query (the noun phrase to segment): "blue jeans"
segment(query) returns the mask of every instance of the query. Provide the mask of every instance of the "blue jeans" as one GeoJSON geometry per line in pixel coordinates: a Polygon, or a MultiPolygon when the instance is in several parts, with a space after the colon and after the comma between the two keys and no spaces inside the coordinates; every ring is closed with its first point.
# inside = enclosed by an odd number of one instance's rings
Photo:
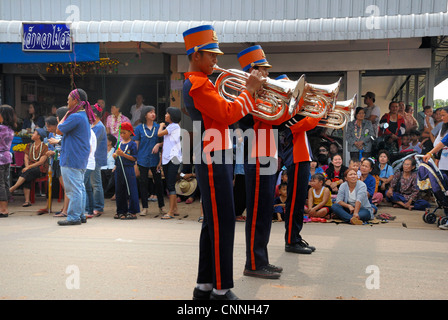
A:
{"type": "Polygon", "coordinates": [[[61,167],[61,173],[63,178],[65,191],[66,194],[69,199],[69,203],[67,211],[67,221],[79,221],[80,219],[85,217],[84,213],[85,209],[84,205],[85,203],[85,188],[84,181],[85,169],[78,169],[66,167],[61,167]]]}
{"type": "MultiPolygon", "coordinates": [[[[350,220],[353,216],[349,211],[349,210],[343,207],[340,204],[337,203],[333,204],[331,208],[333,212],[334,213],[342,220],[345,222],[349,222],[350,220]]],[[[363,221],[367,221],[371,219],[371,215],[370,211],[364,208],[361,208],[358,214],[359,215],[359,219],[363,221]]]]}
{"type": "Polygon", "coordinates": [[[104,212],[104,194],[101,175],[101,166],[96,166],[95,170],[86,170],[84,178],[85,187],[86,191],[86,198],[85,211],[91,214],[95,211],[104,212]]]}
{"type": "MultiPolygon", "coordinates": [[[[411,204],[413,205],[415,210],[419,210],[423,211],[431,206],[429,202],[423,199],[419,199],[415,201],[411,204]]],[[[397,192],[393,192],[393,196],[391,197],[387,197],[387,200],[390,202],[395,203],[400,201],[404,203],[408,202],[407,201],[405,197],[401,194],[397,192]]]]}

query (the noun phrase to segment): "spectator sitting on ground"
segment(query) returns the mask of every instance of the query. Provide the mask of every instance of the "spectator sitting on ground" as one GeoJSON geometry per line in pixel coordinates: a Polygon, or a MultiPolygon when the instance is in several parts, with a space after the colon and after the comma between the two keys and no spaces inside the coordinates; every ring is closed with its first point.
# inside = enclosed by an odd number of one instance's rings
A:
{"type": "Polygon", "coordinates": [[[375,214],[377,210],[376,206],[374,204],[381,202],[384,196],[380,193],[376,192],[377,188],[377,181],[373,175],[371,174],[374,168],[374,162],[370,159],[364,159],[361,163],[360,172],[361,170],[361,176],[358,180],[365,182],[367,189],[367,195],[369,200],[372,205],[375,214]]]}
{"type": "Polygon", "coordinates": [[[279,187],[279,195],[274,199],[274,203],[273,210],[274,210],[273,215],[273,221],[275,221],[279,222],[284,221],[284,215],[286,203],[287,195],[287,182],[282,182],[279,187]]]}
{"type": "Polygon", "coordinates": [[[379,184],[378,188],[380,192],[384,195],[387,190],[388,190],[390,182],[392,181],[394,175],[394,171],[392,167],[392,166],[389,165],[389,153],[385,150],[380,150],[378,154],[378,158],[379,180],[379,184]]]}
{"type": "Polygon", "coordinates": [[[329,146],[329,156],[331,159],[333,155],[340,154],[341,152],[339,144],[336,142],[331,142],[329,146]]]}
{"type": "Polygon", "coordinates": [[[316,158],[317,158],[318,167],[323,168],[321,169],[325,172],[328,169],[329,165],[328,160],[329,160],[327,156],[323,154],[319,154],[316,158]]]}
{"type": "Polygon", "coordinates": [[[395,173],[389,188],[386,194],[387,200],[393,203],[395,208],[404,208],[410,210],[424,210],[431,205],[426,200],[418,199],[419,191],[417,184],[417,172],[415,172],[416,162],[414,158],[409,158],[404,161],[401,171],[400,169],[395,173]]]}
{"type": "Polygon", "coordinates": [[[347,169],[343,164],[342,156],[339,154],[337,154],[332,156],[331,162],[329,166],[325,172],[327,177],[325,184],[330,190],[332,194],[336,194],[338,191],[340,185],[344,182],[343,177],[345,170],[347,169]]]}
{"type": "Polygon", "coordinates": [[[360,168],[361,164],[361,160],[360,160],[357,158],[351,158],[349,162],[349,169],[353,169],[357,172],[358,176],[358,179],[361,175],[360,168]]]}
{"type": "Polygon", "coordinates": [[[196,179],[196,175],[193,171],[193,165],[184,163],[181,166],[180,179],[176,182],[176,186],[177,202],[185,201],[186,204],[190,204],[194,202],[198,196],[199,190],[196,179]]]}
{"type": "Polygon", "coordinates": [[[323,174],[317,173],[312,176],[310,180],[311,187],[308,192],[308,207],[304,210],[305,214],[310,218],[312,217],[317,218],[330,218],[332,202],[330,189],[324,186],[325,178],[323,174]]]}
{"type": "MultiPolygon", "coordinates": [[[[329,165],[331,161],[329,155],[329,148],[325,145],[323,144],[319,146],[318,153],[318,157],[322,160],[318,161],[320,165],[320,166],[327,165],[327,166],[329,165]]],[[[326,169],[327,168],[323,168],[324,172],[326,169]]]]}
{"type": "Polygon", "coordinates": [[[374,218],[374,210],[367,196],[367,188],[364,182],[359,180],[356,171],[352,169],[348,169],[345,173],[345,182],[341,185],[335,202],[332,206],[332,212],[345,222],[348,222],[352,224],[359,225],[374,218]]]}
{"type": "Polygon", "coordinates": [[[319,165],[317,161],[313,159],[310,163],[310,169],[309,182],[311,182],[311,179],[314,174],[323,173],[324,173],[324,171],[319,165]]]}

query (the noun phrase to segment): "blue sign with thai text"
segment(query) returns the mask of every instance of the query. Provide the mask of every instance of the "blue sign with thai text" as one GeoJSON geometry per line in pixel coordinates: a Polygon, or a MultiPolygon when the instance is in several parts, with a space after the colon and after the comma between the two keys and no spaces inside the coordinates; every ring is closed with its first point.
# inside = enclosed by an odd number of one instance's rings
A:
{"type": "Polygon", "coordinates": [[[59,24],[55,23],[23,23],[22,51],[52,52],[72,52],[72,42],[70,24],[63,23],[59,24]]]}

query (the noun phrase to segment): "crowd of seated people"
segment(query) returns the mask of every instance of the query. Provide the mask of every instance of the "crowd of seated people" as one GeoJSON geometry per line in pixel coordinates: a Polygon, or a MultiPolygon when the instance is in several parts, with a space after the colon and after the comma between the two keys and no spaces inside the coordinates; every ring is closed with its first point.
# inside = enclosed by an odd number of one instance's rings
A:
{"type": "MultiPolygon", "coordinates": [[[[389,102],[388,111],[382,115],[375,103],[375,94],[368,92],[364,97],[365,107],[356,108],[353,120],[346,126],[346,151],[342,148],[340,143],[322,139],[314,149],[314,160],[311,166],[308,199],[305,211],[307,218],[336,218],[354,224],[362,224],[378,215],[378,206],[387,205],[408,210],[425,210],[431,205],[417,187],[417,165],[413,155],[423,155],[428,153],[443,137],[448,130],[448,124],[443,125],[448,122],[448,107],[435,110],[430,106],[425,106],[419,114],[420,122],[415,118],[413,106],[395,101],[389,102]],[[343,164],[348,161],[348,168],[343,164]],[[443,120],[445,114],[447,119],[443,120]]],[[[437,154],[434,162],[438,164],[437,154]]]]}

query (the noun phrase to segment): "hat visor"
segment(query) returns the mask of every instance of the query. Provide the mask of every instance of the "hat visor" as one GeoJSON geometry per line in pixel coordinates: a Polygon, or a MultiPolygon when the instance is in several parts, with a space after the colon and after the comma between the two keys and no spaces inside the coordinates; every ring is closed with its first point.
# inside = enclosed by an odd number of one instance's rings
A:
{"type": "Polygon", "coordinates": [[[257,67],[261,67],[272,68],[272,67],[269,63],[265,62],[264,63],[256,64],[257,67]]]}
{"type": "Polygon", "coordinates": [[[204,51],[214,53],[221,55],[225,55],[224,54],[221,50],[216,48],[217,49],[208,49],[198,50],[200,51],[204,51]]]}

